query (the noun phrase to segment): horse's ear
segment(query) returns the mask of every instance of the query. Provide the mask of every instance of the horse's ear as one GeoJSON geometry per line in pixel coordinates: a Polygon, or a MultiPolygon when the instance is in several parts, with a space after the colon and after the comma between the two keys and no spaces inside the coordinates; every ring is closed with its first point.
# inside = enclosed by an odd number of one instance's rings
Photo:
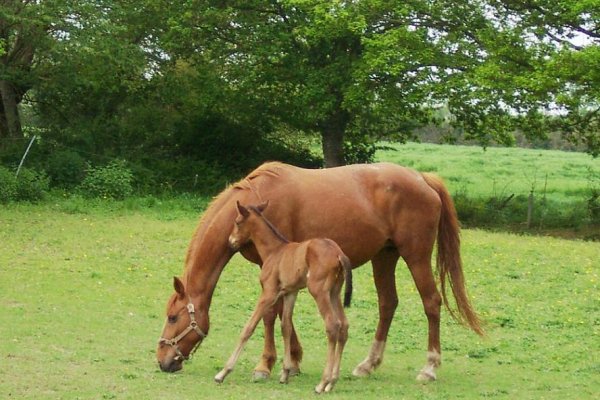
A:
{"type": "Polygon", "coordinates": [[[179,278],[175,276],[173,282],[174,288],[179,297],[182,299],[185,297],[185,290],[184,286],[182,282],[179,278]]]}
{"type": "Polygon", "coordinates": [[[269,200],[266,201],[257,206],[258,211],[262,213],[267,207],[269,204],[269,200]]]}
{"type": "Polygon", "coordinates": [[[239,201],[236,201],[237,207],[239,214],[243,216],[244,218],[248,217],[250,213],[249,212],[246,208],[239,203],[239,201]]]}

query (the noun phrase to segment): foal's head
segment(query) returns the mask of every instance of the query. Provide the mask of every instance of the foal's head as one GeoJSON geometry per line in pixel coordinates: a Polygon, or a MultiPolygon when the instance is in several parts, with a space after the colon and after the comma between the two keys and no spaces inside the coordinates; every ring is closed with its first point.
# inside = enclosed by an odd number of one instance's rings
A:
{"type": "Polygon", "coordinates": [[[251,221],[253,217],[253,213],[255,212],[254,217],[258,217],[268,206],[268,201],[256,206],[250,206],[247,208],[241,205],[238,200],[236,203],[238,212],[235,222],[233,230],[229,237],[229,243],[232,249],[237,250],[250,241],[251,234],[253,225],[251,221]]]}

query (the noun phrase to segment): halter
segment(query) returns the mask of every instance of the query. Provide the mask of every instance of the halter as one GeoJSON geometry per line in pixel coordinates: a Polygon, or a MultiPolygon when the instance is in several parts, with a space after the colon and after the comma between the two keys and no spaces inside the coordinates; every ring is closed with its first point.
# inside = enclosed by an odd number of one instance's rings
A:
{"type": "Polygon", "coordinates": [[[195,318],[195,309],[190,299],[190,303],[187,304],[187,308],[190,318],[190,323],[188,327],[178,335],[172,339],[168,339],[161,337],[158,342],[160,344],[165,344],[171,346],[177,354],[174,358],[174,361],[187,360],[193,355],[204,339],[207,335],[200,329],[195,318]],[[198,335],[200,339],[193,348],[187,357],[181,351],[178,346],[178,342],[186,336],[190,331],[195,331],[198,335]]]}

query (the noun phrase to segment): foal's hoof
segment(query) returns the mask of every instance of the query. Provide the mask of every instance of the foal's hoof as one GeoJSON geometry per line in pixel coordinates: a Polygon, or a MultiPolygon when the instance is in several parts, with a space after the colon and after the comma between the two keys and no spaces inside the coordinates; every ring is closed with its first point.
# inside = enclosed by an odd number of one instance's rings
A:
{"type": "Polygon", "coordinates": [[[254,382],[257,382],[266,380],[270,377],[270,373],[268,372],[255,370],[253,373],[253,377],[252,378],[254,382]]]}

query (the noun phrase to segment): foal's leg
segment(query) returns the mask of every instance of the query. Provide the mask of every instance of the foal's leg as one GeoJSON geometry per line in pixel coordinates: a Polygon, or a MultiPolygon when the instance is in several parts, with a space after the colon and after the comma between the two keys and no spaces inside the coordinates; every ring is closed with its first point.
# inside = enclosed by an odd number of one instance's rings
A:
{"type": "Polygon", "coordinates": [[[417,380],[422,381],[432,381],[436,379],[436,369],[440,366],[441,362],[440,329],[440,311],[442,300],[435,283],[430,260],[430,255],[419,260],[408,260],[407,263],[423,303],[425,313],[428,320],[428,344],[427,363],[417,376],[417,380]]]}
{"type": "MultiPolygon", "coordinates": [[[[317,305],[325,324],[328,341],[327,359],[321,380],[315,388],[315,393],[322,393],[332,382],[334,364],[337,344],[341,327],[341,321],[337,319],[332,305],[329,291],[325,292],[314,292],[309,285],[309,289],[316,301],[317,305]]],[[[328,387],[330,391],[332,386],[328,387]]]]}
{"type": "MultiPolygon", "coordinates": [[[[260,360],[254,369],[253,380],[260,380],[268,378],[276,361],[276,352],[274,330],[277,316],[282,314],[283,306],[282,308],[283,301],[281,298],[265,315],[263,319],[265,332],[263,353],[260,360]]],[[[292,367],[290,370],[290,375],[293,376],[298,374],[300,370],[300,363],[304,354],[292,321],[291,346],[291,353],[292,367]]]]}
{"type": "Polygon", "coordinates": [[[331,293],[331,300],[335,314],[335,317],[341,322],[336,349],[332,371],[332,375],[330,383],[329,382],[323,391],[327,392],[331,391],[338,380],[340,375],[341,360],[344,348],[348,338],[348,332],[349,324],[343,308],[340,295],[342,282],[340,282],[339,289],[331,293]]]}
{"type": "Polygon", "coordinates": [[[353,375],[362,377],[370,374],[381,364],[382,360],[388,333],[398,301],[395,280],[395,271],[396,265],[399,255],[395,249],[384,249],[372,259],[373,273],[375,285],[377,290],[379,307],[379,321],[373,344],[369,353],[365,359],[353,370],[353,375]]]}
{"type": "Polygon", "coordinates": [[[219,383],[222,383],[225,378],[233,369],[245,345],[253,333],[258,323],[268,309],[271,308],[278,295],[271,290],[268,291],[264,290],[252,315],[244,327],[240,336],[239,342],[236,348],[228,360],[224,368],[215,376],[214,380],[219,383]]]}
{"type": "Polygon", "coordinates": [[[282,325],[282,335],[284,342],[284,351],[283,366],[280,379],[280,383],[288,383],[288,379],[293,368],[295,368],[292,358],[291,349],[291,338],[293,330],[292,319],[294,305],[297,297],[298,292],[293,292],[284,296],[283,301],[283,311],[281,319],[282,325]]]}

